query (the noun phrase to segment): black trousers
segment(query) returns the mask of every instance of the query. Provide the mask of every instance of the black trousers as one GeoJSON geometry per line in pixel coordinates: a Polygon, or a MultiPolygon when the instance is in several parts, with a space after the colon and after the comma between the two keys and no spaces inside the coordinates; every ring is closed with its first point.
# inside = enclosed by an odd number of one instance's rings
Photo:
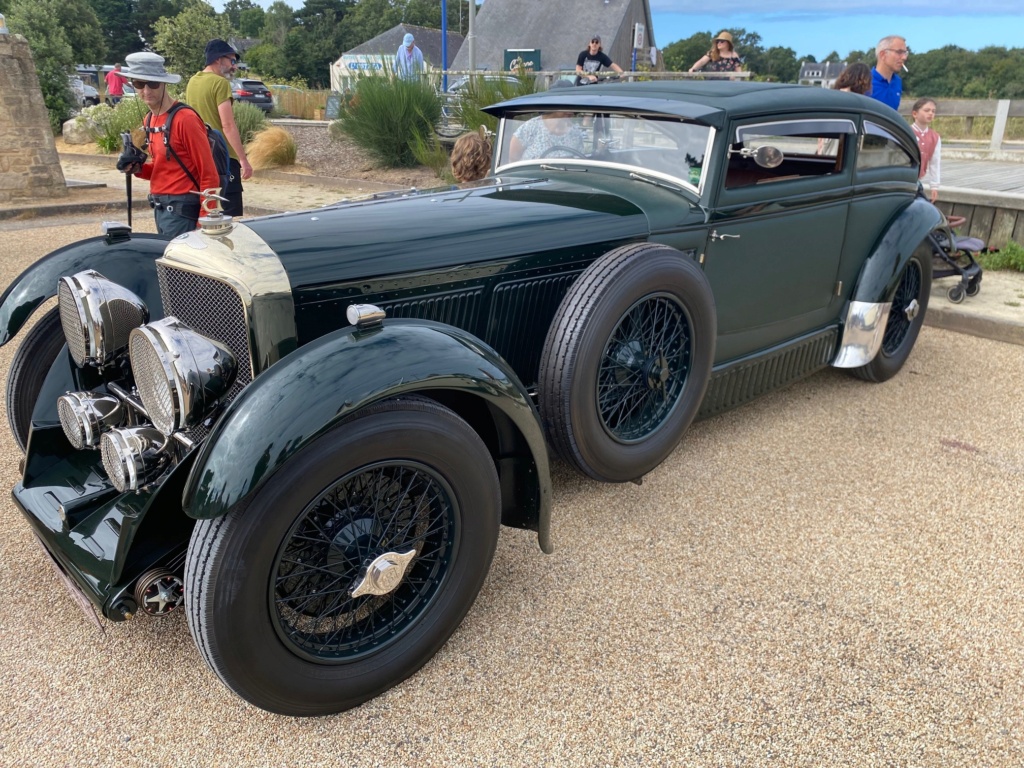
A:
{"type": "Polygon", "coordinates": [[[162,235],[173,237],[195,230],[200,212],[200,205],[198,195],[193,194],[183,195],[158,195],[150,194],[148,198],[150,205],[153,209],[158,232],[162,235]]]}
{"type": "Polygon", "coordinates": [[[231,175],[226,189],[222,190],[222,196],[228,199],[221,204],[225,215],[229,215],[235,217],[239,217],[243,215],[243,189],[241,177],[240,162],[234,158],[230,158],[230,171],[231,175]]]}

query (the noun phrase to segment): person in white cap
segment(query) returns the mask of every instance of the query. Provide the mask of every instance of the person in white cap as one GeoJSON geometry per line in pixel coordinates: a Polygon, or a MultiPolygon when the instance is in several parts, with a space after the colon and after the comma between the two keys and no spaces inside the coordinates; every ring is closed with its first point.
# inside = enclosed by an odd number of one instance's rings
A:
{"type": "Polygon", "coordinates": [[[127,55],[126,60],[127,67],[119,72],[120,77],[129,81],[150,112],[144,122],[151,155],[149,159],[135,148],[133,153],[125,152],[119,158],[116,169],[150,181],[149,202],[154,211],[157,228],[160,234],[172,237],[195,230],[201,209],[201,191],[208,189],[219,190],[220,180],[204,123],[195,111],[187,108],[176,109],[169,136],[166,131],[170,110],[180,103],[167,92],[167,85],[180,82],[180,76],[166,71],[163,57],[151,52],[140,52],[127,55]]]}
{"type": "Polygon", "coordinates": [[[395,60],[395,73],[403,79],[412,80],[417,79],[424,70],[424,59],[421,50],[415,45],[414,36],[410,33],[405,33],[402,44],[398,49],[395,60]]]}

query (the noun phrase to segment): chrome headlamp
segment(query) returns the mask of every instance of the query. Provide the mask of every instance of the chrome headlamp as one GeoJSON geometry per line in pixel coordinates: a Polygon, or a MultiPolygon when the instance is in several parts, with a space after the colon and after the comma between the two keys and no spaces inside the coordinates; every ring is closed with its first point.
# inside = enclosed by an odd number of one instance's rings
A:
{"type": "Polygon", "coordinates": [[[120,424],[124,415],[124,407],[122,401],[110,395],[99,395],[89,392],[69,392],[59,398],[57,404],[60,421],[65,434],[72,446],[78,450],[97,447],[102,433],[120,424]]]}
{"type": "Polygon", "coordinates": [[[62,327],[73,361],[80,367],[91,365],[103,366],[111,361],[127,347],[130,331],[148,321],[149,313],[145,303],[135,294],[92,270],[87,270],[71,276],[60,277],[58,284],[58,304],[62,327]]]}
{"type": "Polygon", "coordinates": [[[138,489],[157,477],[164,464],[162,450],[168,438],[151,427],[131,427],[108,431],[99,439],[103,465],[112,484],[121,493],[138,489]]]}
{"type": "Polygon", "coordinates": [[[137,389],[151,422],[164,435],[194,426],[201,422],[230,388],[237,372],[237,362],[231,351],[224,345],[198,334],[172,316],[132,330],[129,341],[129,355],[137,389]]]}

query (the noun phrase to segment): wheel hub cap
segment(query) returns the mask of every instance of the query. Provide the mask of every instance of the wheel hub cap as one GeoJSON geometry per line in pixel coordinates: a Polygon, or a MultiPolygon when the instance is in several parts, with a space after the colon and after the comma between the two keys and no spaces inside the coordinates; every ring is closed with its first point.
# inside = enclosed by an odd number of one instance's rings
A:
{"type": "Polygon", "coordinates": [[[908,321],[913,321],[919,313],[920,307],[916,298],[907,305],[904,311],[906,317],[908,321]]]}
{"type": "Polygon", "coordinates": [[[664,392],[666,383],[669,379],[671,374],[668,361],[664,353],[660,353],[649,362],[647,368],[647,381],[648,387],[652,390],[664,392]]]}
{"type": "Polygon", "coordinates": [[[410,563],[417,553],[414,549],[405,553],[387,552],[377,557],[369,566],[366,574],[351,593],[352,598],[364,595],[385,595],[396,589],[401,582],[410,563]]]}

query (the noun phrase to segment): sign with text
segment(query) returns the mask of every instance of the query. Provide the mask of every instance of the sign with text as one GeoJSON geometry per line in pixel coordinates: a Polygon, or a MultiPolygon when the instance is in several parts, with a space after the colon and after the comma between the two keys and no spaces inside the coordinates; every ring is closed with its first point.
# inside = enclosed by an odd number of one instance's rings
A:
{"type": "Polygon", "coordinates": [[[645,29],[645,25],[637,22],[634,27],[633,49],[641,49],[644,47],[645,29]]]}
{"type": "Polygon", "coordinates": [[[504,49],[504,70],[515,73],[519,72],[521,68],[525,72],[541,70],[541,49],[504,49]]]}

